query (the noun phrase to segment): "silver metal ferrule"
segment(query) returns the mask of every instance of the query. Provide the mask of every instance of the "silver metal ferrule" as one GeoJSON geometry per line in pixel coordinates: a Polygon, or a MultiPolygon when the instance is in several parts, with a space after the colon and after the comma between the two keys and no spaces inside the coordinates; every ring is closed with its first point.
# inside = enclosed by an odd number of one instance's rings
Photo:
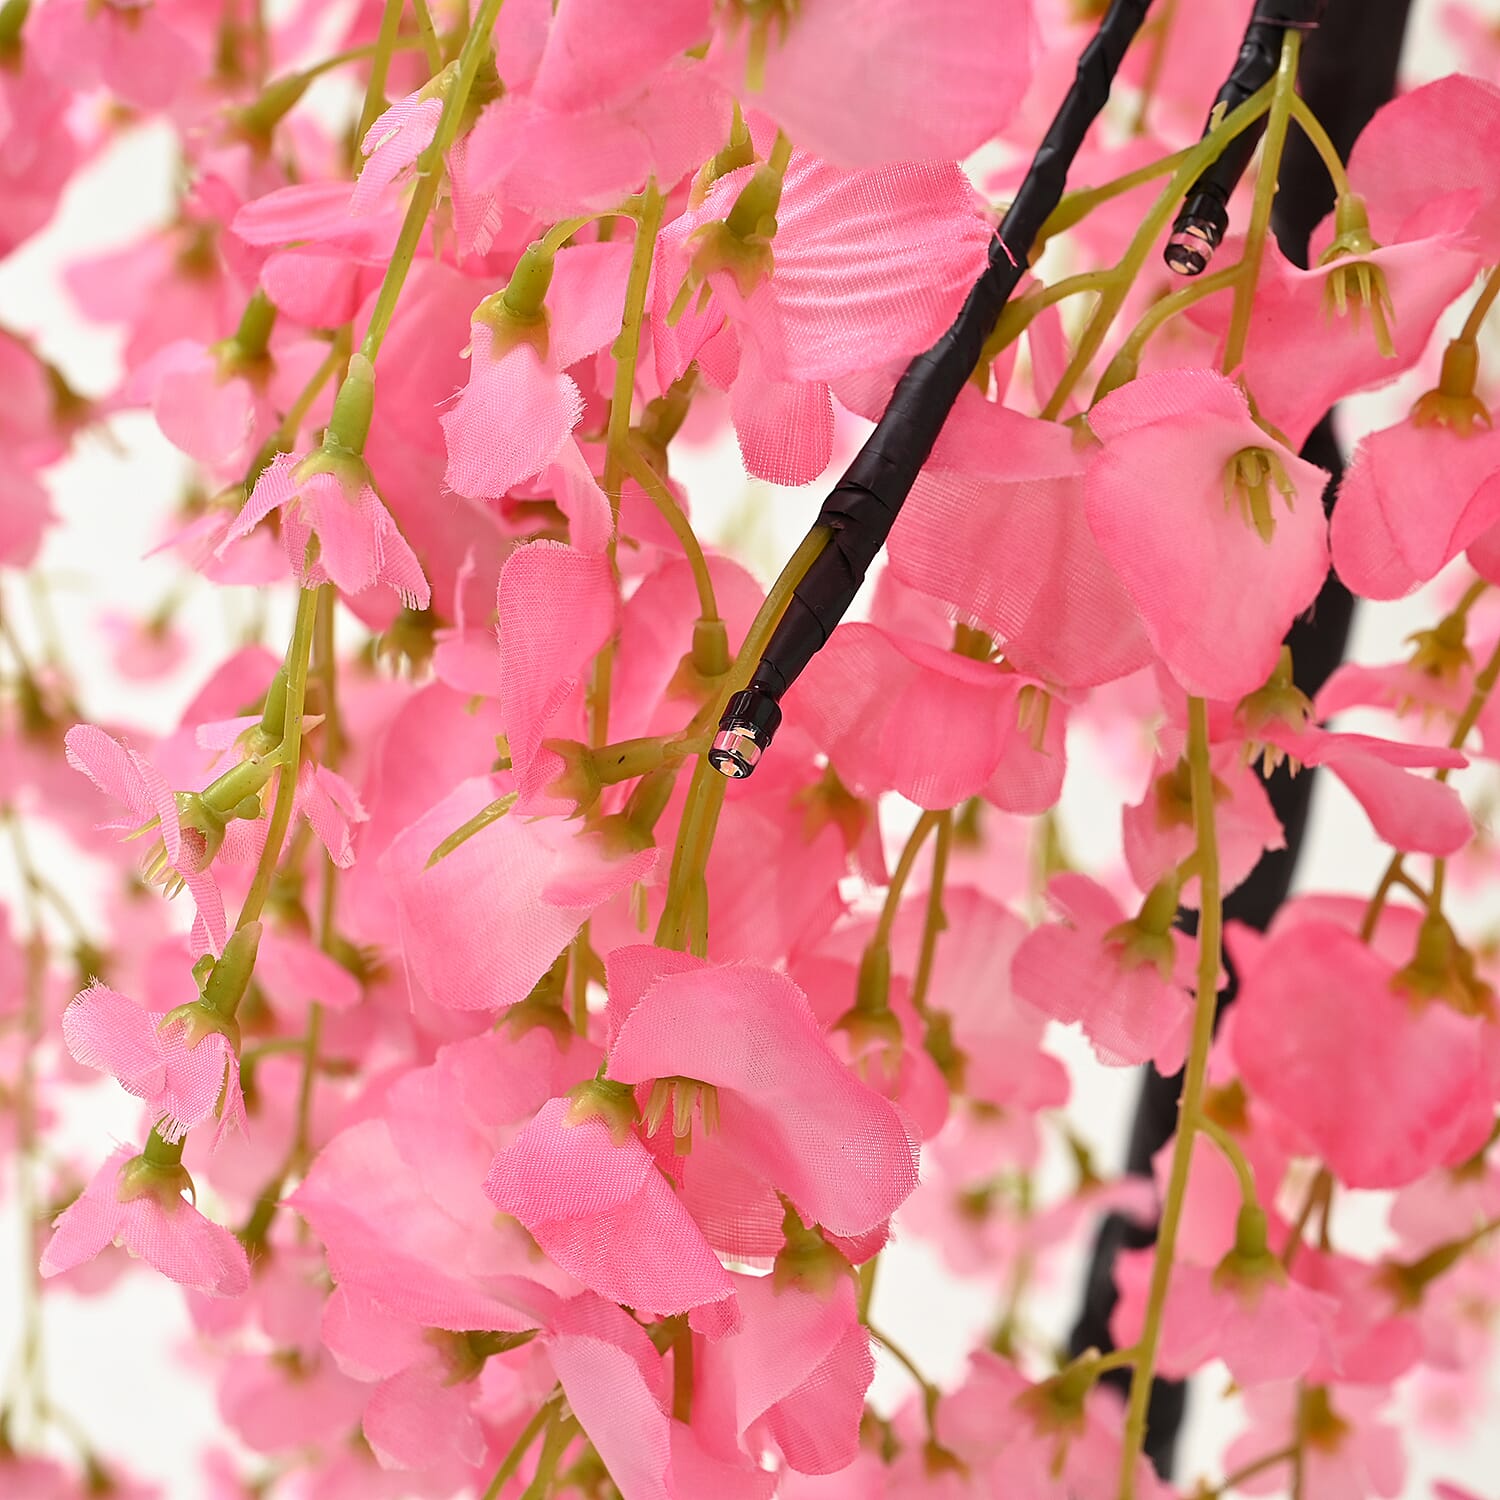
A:
{"type": "Polygon", "coordinates": [[[745,729],[733,727],[717,732],[709,752],[710,764],[726,778],[741,779],[749,776],[760,759],[762,749],[753,735],[745,729]]]}

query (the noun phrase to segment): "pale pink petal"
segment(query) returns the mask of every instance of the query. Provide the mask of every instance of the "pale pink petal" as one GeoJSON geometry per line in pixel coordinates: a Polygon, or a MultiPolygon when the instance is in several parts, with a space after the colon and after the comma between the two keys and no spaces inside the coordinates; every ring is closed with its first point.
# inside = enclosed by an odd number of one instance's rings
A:
{"type": "Polygon", "coordinates": [[[1272,936],[1242,984],[1233,1033],[1234,1058],[1252,1095],[1297,1126],[1342,1183],[1352,1187],[1396,1187],[1411,1181],[1445,1161],[1478,1130],[1481,1141],[1493,1117],[1480,1038],[1481,1020],[1463,1016],[1440,1001],[1420,1002],[1392,986],[1393,969],[1348,929],[1311,919],[1272,936]]]}
{"type": "Polygon", "coordinates": [[[717,46],[711,60],[726,88],[774,117],[790,136],[808,149],[852,166],[921,157],[950,161],[967,155],[1005,126],[1030,80],[1029,14],[1020,0],[937,0],[916,8],[875,0],[811,0],[786,15],[784,33],[779,14],[768,15],[763,85],[746,91],[746,22],[736,37],[717,46]],[[879,108],[851,108],[851,102],[879,97],[879,108]]]}
{"type": "MultiPolygon", "coordinates": [[[[157,815],[157,807],[147,788],[139,758],[127,747],[94,725],[80,724],[69,730],[65,738],[65,752],[69,764],[89,778],[99,790],[123,803],[142,823],[157,815]]],[[[104,826],[137,826],[133,824],[112,824],[104,826]]]]}
{"type": "Polygon", "coordinates": [[[545,299],[549,318],[548,366],[557,371],[565,370],[578,360],[603,348],[619,334],[632,249],[627,239],[566,248],[555,257],[553,276],[545,299]]]}
{"type": "Polygon", "coordinates": [[[1126,965],[1104,935],[1126,916],[1106,891],[1085,876],[1065,874],[1055,877],[1048,887],[1048,902],[1062,913],[1064,921],[1039,925],[1017,949],[1011,971],[1015,995],[1063,1024],[1079,1022],[1100,1060],[1113,1067],[1152,1060],[1168,1075],[1182,1062],[1192,1010],[1190,996],[1176,984],[1163,979],[1153,964],[1126,965]]]}
{"type": "Polygon", "coordinates": [[[790,721],[804,727],[850,788],[866,796],[894,789],[924,808],[949,808],[981,791],[995,771],[1002,747],[1016,726],[1017,696],[1025,681],[992,665],[889,634],[872,625],[846,622],[815,657],[787,700],[790,721]],[[941,735],[928,732],[935,725],[944,726],[941,735]]]}
{"type": "Polygon", "coordinates": [[[482,321],[472,324],[471,372],[468,384],[441,416],[449,456],[444,482],[455,492],[475,498],[498,498],[554,460],[583,415],[583,400],[574,382],[543,363],[530,343],[522,341],[497,358],[492,355],[493,331],[482,321]]]}
{"type": "Polygon", "coordinates": [[[654,1315],[667,1316],[734,1297],[733,1284],[645,1147],[633,1133],[617,1144],[603,1120],[591,1118],[568,1124],[569,1100],[554,1098],[493,1162],[484,1189],[497,1208],[519,1219],[551,1260],[601,1296],[654,1315]]]}
{"type": "Polygon", "coordinates": [[[62,1031],[68,1050],[78,1063],[112,1074],[128,1092],[142,1099],[153,1099],[165,1088],[166,1072],[160,1040],[155,1029],[157,1018],[123,995],[97,981],[75,998],[62,1015],[62,1031]]]}
{"type": "Polygon", "coordinates": [[[478,1389],[474,1383],[447,1384],[434,1360],[431,1366],[412,1365],[380,1383],[370,1397],[362,1418],[363,1433],[383,1467],[423,1471],[448,1458],[473,1468],[482,1461],[486,1452],[484,1434],[471,1408],[478,1389]]]}
{"type": "Polygon", "coordinates": [[[731,410],[744,467],[750,474],[769,483],[792,486],[810,483],[824,471],[831,458],[834,418],[829,387],[819,382],[788,382],[767,376],[753,347],[745,350],[731,393],[731,410]]]}
{"type": "Polygon", "coordinates": [[[414,164],[432,142],[442,113],[443,101],[437,97],[422,98],[417,94],[411,94],[395,102],[373,122],[360,145],[365,160],[349,201],[349,213],[357,215],[366,214],[379,205],[386,189],[407,168],[414,164]]]}

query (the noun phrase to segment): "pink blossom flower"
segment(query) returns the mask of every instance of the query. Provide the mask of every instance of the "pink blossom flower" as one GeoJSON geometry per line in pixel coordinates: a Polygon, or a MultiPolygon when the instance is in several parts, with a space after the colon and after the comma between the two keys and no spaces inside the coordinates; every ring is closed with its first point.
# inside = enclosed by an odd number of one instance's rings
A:
{"type": "Polygon", "coordinates": [[[868,1333],[858,1320],[852,1277],[840,1276],[825,1296],[796,1284],[779,1284],[775,1276],[734,1278],[744,1324],[736,1334],[695,1350],[701,1381],[701,1403],[693,1415],[701,1430],[721,1427],[720,1451],[733,1451],[753,1429],[765,1432],[790,1468],[801,1473],[830,1474],[844,1471],[857,1455],[865,1392],[875,1372],[868,1333]]]}
{"type": "Polygon", "coordinates": [[[739,1322],[734,1285],[642,1141],[631,1129],[618,1136],[599,1115],[570,1119],[570,1101],[560,1098],[549,1101],[508,1147],[495,1156],[484,1189],[497,1208],[519,1219],[550,1259],[600,1296],[660,1317],[690,1311],[694,1325],[713,1336],[731,1331],[739,1322]]]}
{"type": "Polygon", "coordinates": [[[64,1013],[62,1027],[69,1051],[79,1063],[112,1074],[126,1091],[143,1100],[153,1113],[151,1124],[168,1143],[180,1140],[185,1134],[216,1115],[222,1119],[217,1134],[244,1121],[244,1104],[240,1089],[238,1058],[230,1036],[217,1030],[195,1037],[188,1031],[186,1018],[145,1010],[134,1001],[96,981],[77,996],[64,1013]]]}
{"type": "MultiPolygon", "coordinates": [[[[1248,877],[1266,850],[1285,847],[1284,834],[1259,776],[1245,761],[1241,745],[1223,742],[1211,750],[1215,822],[1223,893],[1233,890],[1248,877]]],[[[1197,847],[1186,760],[1158,758],[1144,799],[1123,809],[1122,820],[1124,850],[1131,877],[1145,890],[1180,866],[1197,847]]],[[[1198,883],[1195,876],[1183,883],[1181,895],[1185,905],[1198,905],[1198,883]]]]}
{"type": "Polygon", "coordinates": [[[1331,530],[1335,568],[1350,588],[1368,598],[1397,598],[1434,577],[1442,567],[1500,522],[1500,430],[1465,432],[1442,425],[1420,425],[1410,419],[1369,435],[1361,443],[1341,485],[1331,530]]]}
{"type": "Polygon", "coordinates": [[[1016,670],[1068,687],[1085,687],[1128,674],[1150,661],[1150,648],[1125,588],[1105,559],[1085,520],[1083,477],[1089,457],[1071,430],[1030,420],[1000,404],[969,400],[966,392],[945,428],[938,449],[901,512],[889,539],[890,570],[901,582],[941,599],[993,635],[1016,670]]]}
{"type": "Polygon", "coordinates": [[[917,1147],[908,1125],[888,1102],[860,1082],[833,1054],[802,992],[784,974],[748,965],[715,966],[665,953],[655,967],[649,953],[632,971],[633,994],[614,1000],[615,1033],[609,1052],[607,1076],[629,1084],[669,1086],[674,1078],[711,1089],[714,1104],[705,1106],[704,1133],[716,1135],[722,1148],[785,1196],[809,1219],[837,1236],[854,1237],[878,1228],[910,1193],[916,1184],[917,1147]]]}
{"type": "MultiPolygon", "coordinates": [[[[1320,1348],[1320,1326],[1332,1312],[1332,1301],[1268,1269],[1251,1281],[1211,1268],[1182,1261],[1174,1265],[1162,1322],[1158,1365],[1164,1375],[1182,1379],[1213,1358],[1222,1358],[1239,1388],[1296,1379],[1308,1370],[1320,1348]]],[[[1120,1347],[1128,1347],[1139,1338],[1144,1320],[1146,1294],[1154,1253],[1136,1250],[1121,1255],[1115,1274],[1122,1295],[1111,1321],[1111,1333],[1120,1347]]]]}
{"type": "Polygon", "coordinates": [[[430,600],[430,589],[422,568],[376,491],[362,463],[347,476],[340,468],[317,468],[318,453],[302,458],[279,453],[256,481],[253,491],[216,550],[219,556],[234,541],[245,536],[274,511],[279,515],[283,543],[294,574],[309,589],[329,581],[348,595],[357,595],[377,584],[389,585],[410,608],[425,608],[430,600]]]}
{"type": "Polygon", "coordinates": [[[1365,945],[1353,931],[1324,920],[1305,920],[1273,933],[1242,982],[1233,1039],[1235,1059],[1252,1094],[1299,1127],[1341,1182],[1353,1187],[1398,1187],[1439,1165],[1464,1160],[1485,1140],[1493,1120],[1486,1022],[1480,1016],[1463,1014],[1441,998],[1428,999],[1399,987],[1395,966],[1365,945]]]}
{"type": "Polygon", "coordinates": [[[1425,226],[1462,230],[1487,262],[1500,252],[1500,206],[1494,198],[1492,164],[1500,139],[1500,85],[1493,79],[1455,73],[1405,92],[1379,109],[1356,141],[1348,162],[1351,180],[1363,196],[1374,235],[1384,243],[1420,238],[1425,226]]]}
{"type": "Polygon", "coordinates": [[[887,633],[872,624],[842,624],[814,659],[788,701],[789,712],[802,723],[850,788],[867,797],[894,789],[924,808],[946,808],[979,794],[1010,813],[1037,814],[1056,804],[1066,767],[1065,740],[1067,708],[1034,679],[949,651],[887,633]],[[918,725],[944,724],[942,736],[923,734],[918,725]]]}
{"type": "Polygon", "coordinates": [[[606,554],[584,552],[544,540],[516,549],[506,561],[498,584],[500,690],[506,735],[518,787],[527,810],[548,811],[557,799],[545,799],[546,783],[563,769],[558,756],[542,751],[547,730],[586,734],[575,707],[591,661],[617,628],[618,606],[614,576],[606,554]]]}
{"type": "Polygon", "coordinates": [[[111,1244],[118,1244],[171,1279],[210,1296],[238,1296],[249,1286],[249,1269],[244,1250],[231,1232],[209,1221],[180,1194],[191,1186],[185,1171],[157,1168],[124,1146],[108,1157],[79,1197],[59,1216],[41,1259],[41,1274],[48,1278],[86,1263],[111,1244]]]}
{"type": "Polygon", "coordinates": [[[61,82],[104,85],[125,102],[145,110],[159,110],[171,104],[187,82],[202,74],[206,49],[192,27],[194,19],[186,6],[167,0],[104,0],[94,5],[85,0],[58,0],[39,12],[27,31],[27,42],[35,46],[46,70],[61,82]]]}
{"type": "Polygon", "coordinates": [[[805,4],[760,13],[728,11],[709,61],[727,89],[773,116],[793,138],[833,160],[853,167],[918,157],[949,161],[966,156],[1007,124],[1029,80],[1030,20],[1026,7],[1012,0],[996,7],[977,0],[938,0],[920,14],[868,0],[809,0],[805,4]],[[881,79],[882,101],[878,111],[851,111],[849,100],[863,97],[872,78],[881,79]],[[929,108],[934,97],[945,101],[941,111],[929,108]]]}
{"type": "Polygon", "coordinates": [[[710,383],[731,390],[731,410],[746,466],[755,476],[783,484],[806,484],[824,470],[831,456],[833,418],[828,382],[853,371],[880,368],[926,349],[948,325],[981,269],[991,232],[974,211],[972,190],[956,167],[931,164],[846,172],[794,151],[774,206],[776,237],[768,247],[753,227],[741,235],[730,224],[742,195],[771,191],[755,168],[741,168],[716,181],[702,202],[666,225],[658,242],[652,301],[657,379],[664,389],[696,358],[710,383]]]}
{"type": "MultiPolygon", "coordinates": [[[[1402,1495],[1406,1469],[1405,1452],[1397,1430],[1381,1419],[1388,1393],[1341,1387],[1333,1392],[1319,1386],[1302,1397],[1297,1387],[1289,1384],[1257,1388],[1245,1396],[1250,1429],[1227,1448],[1224,1461],[1230,1471],[1289,1446],[1298,1430],[1307,1432],[1303,1473],[1308,1492],[1359,1500],[1402,1495]]],[[[1245,1481],[1241,1487],[1249,1494],[1274,1494],[1283,1486],[1286,1475],[1275,1465],[1245,1481]]]]}
{"type": "Polygon", "coordinates": [[[224,820],[215,818],[195,795],[171,792],[158,770],[146,759],[93,725],[77,725],[67,733],[66,748],[68,763],[87,776],[103,792],[123,804],[133,818],[118,819],[100,826],[134,833],[155,826],[161,839],[159,851],[147,851],[148,873],[167,877],[169,890],[185,886],[191,893],[197,909],[193,930],[195,943],[201,950],[221,948],[228,932],[222,896],[209,868],[225,832],[224,820]]]}
{"type": "Polygon", "coordinates": [[[1113,1067],[1151,1061],[1168,1076],[1182,1064],[1192,1012],[1190,993],[1195,959],[1191,940],[1176,930],[1161,933],[1148,949],[1126,932],[1127,915],[1106,889],[1083,875],[1057,875],[1048,886],[1048,899],[1063,919],[1038,926],[1017,948],[1010,977],[1017,997],[1064,1024],[1079,1022],[1100,1060],[1113,1067]]]}
{"type": "Polygon", "coordinates": [[[380,868],[395,904],[407,974],[413,990],[437,1005],[463,1010],[495,1010],[522,1002],[595,910],[648,876],[657,862],[657,850],[618,846],[605,831],[590,832],[559,817],[530,818],[510,813],[491,821],[434,863],[431,859],[445,840],[514,790],[511,776],[468,779],[404,830],[380,859],[380,868]],[[471,955],[480,950],[491,959],[477,968],[471,955]]]}
{"type": "Polygon", "coordinates": [[[1317,596],[1329,564],[1321,495],[1327,476],[1273,439],[1252,419],[1244,395],[1234,384],[1212,371],[1171,370],[1132,381],[1092,407],[1088,423],[1104,445],[1090,463],[1086,481],[1087,521],[1105,556],[1124,582],[1154,649],[1188,693],[1219,699],[1235,699],[1262,686],[1275,666],[1287,627],[1317,596]]]}
{"type": "Polygon", "coordinates": [[[545,221],[616,205],[654,176],[662,190],[669,190],[721,146],[729,127],[730,101],[704,66],[682,56],[709,35],[709,8],[704,0],[664,0],[646,12],[626,16],[606,0],[580,0],[535,18],[535,67],[530,77],[506,60],[507,93],[486,109],[466,141],[471,180],[545,221]]]}
{"type": "Polygon", "coordinates": [[[608,344],[619,333],[624,284],[630,256],[628,244],[611,242],[577,247],[557,254],[543,310],[522,326],[508,310],[502,293],[477,308],[470,330],[470,375],[467,385],[441,416],[449,459],[444,482],[457,493],[476,498],[498,498],[558,459],[584,412],[583,397],[566,369],[608,344]]]}

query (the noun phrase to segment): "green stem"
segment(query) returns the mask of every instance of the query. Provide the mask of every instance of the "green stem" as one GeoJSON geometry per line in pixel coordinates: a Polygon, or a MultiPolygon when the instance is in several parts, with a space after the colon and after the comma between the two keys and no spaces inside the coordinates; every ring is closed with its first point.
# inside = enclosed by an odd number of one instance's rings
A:
{"type": "MultiPolygon", "coordinates": [[[[611,350],[616,365],[606,435],[605,459],[602,483],[617,528],[620,508],[647,291],[663,210],[663,198],[652,178],[637,202],[635,239],[627,281],[621,328],[611,350]]],[[[607,738],[614,658],[613,639],[605,644],[596,658],[588,693],[589,743],[600,744],[607,738]]],[[[616,542],[612,531],[608,551],[613,566],[616,542]]]]}
{"type": "Polygon", "coordinates": [[[370,127],[386,108],[385,87],[392,55],[397,46],[397,36],[405,0],[385,0],[373,54],[371,70],[357,128],[356,145],[362,142],[370,127]]]}
{"type": "MultiPolygon", "coordinates": [[[[689,934],[690,906],[696,901],[706,907],[705,869],[728,781],[710,767],[706,753],[698,756],[682,816],[668,880],[667,898],[654,940],[658,946],[685,948],[691,935],[700,945],[706,944],[706,932],[689,934]]],[[[694,720],[716,721],[730,695],[746,685],[798,584],[832,535],[826,527],[815,526],[805,537],[774,583],[756,616],[730,670],[724,690],[716,704],[705,708],[694,720]]]]}
{"type": "Polygon", "coordinates": [[[497,1500],[509,1479],[513,1477],[528,1450],[550,1418],[554,1409],[554,1397],[543,1403],[521,1431],[511,1448],[504,1458],[484,1493],[482,1500],[497,1500]]]}
{"type": "MultiPolygon", "coordinates": [[[[443,179],[445,158],[457,135],[468,97],[480,67],[491,47],[491,34],[504,0],[483,0],[460,53],[457,74],[446,96],[434,140],[422,157],[426,169],[421,171],[377,297],[360,351],[374,365],[443,179]]],[[[400,0],[388,0],[387,13],[394,6],[399,17],[400,0]]]]}
{"type": "Polygon", "coordinates": [[[699,598],[699,613],[702,620],[713,621],[719,619],[713,585],[702,548],[690,523],[668,487],[627,434],[623,455],[624,468],[637,482],[651,500],[683,546],[684,553],[692,571],[699,598]]]}
{"type": "Polygon", "coordinates": [[[1164,63],[1171,30],[1178,8],[1179,0],[1165,0],[1154,20],[1155,33],[1152,39],[1152,51],[1142,83],[1142,90],[1131,127],[1131,135],[1142,136],[1146,131],[1150,106],[1156,93],[1164,63]]]}
{"type": "Polygon", "coordinates": [[[944,812],[924,811],[913,828],[892,873],[887,892],[870,946],[889,946],[895,921],[906,885],[910,877],[916,858],[928,836],[940,828],[945,816],[944,812]]]}
{"type": "Polygon", "coordinates": [[[1218,978],[1221,959],[1222,907],[1207,705],[1202,698],[1189,698],[1188,758],[1197,849],[1200,859],[1200,902],[1199,955],[1195,1016],[1168,1183],[1159,1229],[1138,1359],[1133,1371],[1122,1448],[1119,1500],[1133,1500],[1137,1466],[1143,1450],[1148,1410],[1166,1298],[1191,1165],[1194,1137],[1203,1120],[1202,1104],[1217,1007],[1218,978]]]}
{"type": "Polygon", "coordinates": [[[1214,1143],[1234,1170],[1239,1186],[1243,1204],[1248,1207],[1259,1207],[1259,1199],[1253,1170],[1242,1149],[1230,1133],[1216,1121],[1206,1114],[1198,1120],[1197,1128],[1214,1143]]]}
{"type": "Polygon", "coordinates": [[[1486,316],[1500,294],[1500,265],[1496,265],[1489,273],[1480,295],[1468,316],[1459,337],[1460,341],[1475,342],[1486,316]]]}
{"type": "Polygon", "coordinates": [[[1246,1481],[1272,1468],[1293,1461],[1297,1451],[1294,1444],[1251,1461],[1231,1473],[1214,1489],[1205,1496],[1203,1500],[1214,1500],[1228,1491],[1238,1487],[1246,1481]]]}
{"type": "Polygon", "coordinates": [[[1084,330],[1070,361],[1041,415],[1045,420],[1055,420],[1072,390],[1096,354],[1149,253],[1176,212],[1184,193],[1205,167],[1218,158],[1228,144],[1266,112],[1272,91],[1268,84],[1230,114],[1204,140],[1181,156],[1179,164],[1137,231],[1117,267],[1110,285],[1101,293],[1100,302],[1084,330]]]}
{"type": "Polygon", "coordinates": [[[19,817],[7,807],[3,814],[11,839],[17,868],[25,890],[28,937],[25,950],[25,984],[22,1014],[22,1048],[15,1090],[17,1209],[22,1241],[22,1286],[19,1351],[22,1388],[30,1401],[30,1418],[39,1430],[47,1404],[43,1335],[42,1289],[35,1237],[41,1214],[36,1168],[38,1125],[36,1102],[36,1062],[44,1039],[47,950],[36,891],[39,879],[19,817]]]}
{"type": "Polygon", "coordinates": [[[1291,114],[1322,160],[1333,183],[1336,195],[1342,197],[1349,195],[1352,190],[1343,160],[1317,116],[1300,96],[1293,93],[1291,100],[1291,114]]]}
{"type": "Polygon", "coordinates": [[[1094,402],[1133,376],[1142,347],[1165,323],[1201,300],[1239,284],[1245,262],[1240,261],[1215,273],[1196,279],[1152,304],[1128,333],[1099,381],[1093,397],[1094,402]]]}
{"type": "Polygon", "coordinates": [[[435,77],[440,73],[444,65],[442,49],[426,0],[412,0],[420,43],[425,54],[430,74],[435,77]]]}
{"type": "Polygon", "coordinates": [[[1074,226],[1100,205],[1135,188],[1176,170],[1196,148],[1190,146],[1144,165],[1096,187],[1078,190],[1067,194],[1044,223],[1038,238],[1039,244],[1074,226]]]}
{"type": "MultiPolygon", "coordinates": [[[[1449,748],[1461,750],[1487,704],[1500,676],[1500,642],[1475,678],[1470,697],[1450,736],[1449,748]]],[[[1392,856],[1366,909],[1360,930],[1361,940],[1368,943],[1373,939],[1389,891],[1401,879],[1404,855],[1398,851],[1392,856]]],[[[1445,783],[1452,773],[1445,766],[1437,771],[1434,779],[1445,783]]]]}
{"type": "Polygon", "coordinates": [[[557,1407],[553,1411],[545,1434],[536,1472],[520,1500],[547,1500],[551,1496],[559,1463],[568,1446],[579,1433],[579,1425],[575,1418],[563,1417],[563,1408],[557,1407]]]}
{"type": "Polygon", "coordinates": [[[628,275],[621,330],[612,347],[615,371],[607,429],[603,487],[617,520],[619,512],[624,475],[628,460],[629,438],[646,297],[663,210],[663,199],[652,179],[641,196],[636,221],[636,236],[628,275]]]}
{"type": "Polygon", "coordinates": [[[300,593],[293,636],[287,654],[287,688],[285,733],[279,753],[280,765],[278,786],[264,848],[234,928],[239,930],[260,918],[268,897],[287,830],[290,826],[301,764],[303,717],[318,591],[304,588],[300,593]]]}
{"type": "Polygon", "coordinates": [[[1302,35],[1298,29],[1288,28],[1284,34],[1278,69],[1273,83],[1267,127],[1243,256],[1243,274],[1236,287],[1234,306],[1226,342],[1223,367],[1227,374],[1235,371],[1243,360],[1251,310],[1259,277],[1295,91],[1302,35]]]}
{"type": "Polygon", "coordinates": [[[952,810],[947,810],[942,813],[937,829],[925,917],[918,957],[911,990],[911,1001],[913,1008],[919,1016],[925,1015],[939,936],[946,926],[943,898],[947,869],[954,837],[954,822],[952,810]]]}
{"type": "Polygon", "coordinates": [[[936,1410],[941,1394],[937,1386],[925,1377],[920,1368],[906,1351],[886,1334],[867,1320],[866,1326],[871,1336],[891,1354],[908,1372],[921,1390],[929,1436],[933,1436],[936,1410]]]}

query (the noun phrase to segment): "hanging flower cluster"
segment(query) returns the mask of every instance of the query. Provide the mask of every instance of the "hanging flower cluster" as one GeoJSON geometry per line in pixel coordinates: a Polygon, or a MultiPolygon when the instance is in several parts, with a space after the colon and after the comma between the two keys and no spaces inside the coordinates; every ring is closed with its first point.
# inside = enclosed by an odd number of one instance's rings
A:
{"type": "MultiPolygon", "coordinates": [[[[25,249],[120,136],[164,130],[181,156],[172,215],[145,238],[65,267],[76,310],[118,337],[119,382],[86,391],[15,306],[0,333],[0,811],[10,871],[0,912],[0,1139],[31,1254],[16,1316],[19,1380],[0,1392],[0,1495],[149,1497],[161,1454],[103,1452],[41,1348],[48,1304],[156,1274],[184,1287],[225,1432],[202,1460],[213,1496],[679,1500],[1133,1500],[1242,1492],[1395,1498],[1432,1430],[1478,1430],[1500,1306],[1500,1032],[1494,926],[1464,918],[1462,895],[1497,877],[1484,800],[1500,742],[1500,347],[1485,318],[1500,288],[1500,55],[1480,5],[1443,12],[1467,66],[1382,108],[1344,163],[1294,87],[1300,33],[1242,121],[1270,121],[1212,276],[1174,281],[1158,254],[1184,192],[1229,139],[1221,121],[1199,142],[1205,70],[1231,63],[1249,5],[1158,5],[1062,205],[896,524],[869,607],[839,628],[786,697],[784,728],[753,781],[729,785],[706,760],[721,710],[756,665],[802,563],[771,586],[695,532],[678,459],[729,431],[753,480],[811,485],[953,320],[989,255],[998,215],[959,163],[994,141],[1028,153],[1102,7],[1077,0],[360,0],[9,0],[0,10],[0,254],[25,249]],[[95,723],[46,603],[91,515],[58,513],[49,484],[72,451],[144,411],[194,475],[185,496],[99,491],[90,506],[147,508],[180,578],[160,611],[107,621],[117,677],[183,686],[173,722],[95,723]],[[1260,922],[1225,920],[1225,900],[1291,838],[1267,788],[1319,766],[1352,794],[1389,861],[1365,889],[1307,890],[1260,922]],[[1117,1176],[1124,1140],[1090,1152],[1067,1109],[1092,1053],[1105,1067],[1184,1071],[1178,1132],[1152,1179],[1117,1176]],[[1402,659],[1343,665],[1310,697],[1294,640],[1346,587],[1362,599],[1436,601],[1402,659]],[[941,1373],[891,1340],[905,1294],[883,1256],[925,1242],[973,1298],[968,1359],[941,1373]],[[1179,1491],[1146,1458],[1152,1380],[1211,1371],[1200,1400],[1233,1402],[1238,1436],[1179,1491]],[[1104,1213],[1140,1230],[1115,1260],[1111,1338],[1069,1356],[1035,1317],[1035,1292],[1063,1288],[1104,1213]],[[1299,133],[1321,152],[1336,202],[1301,268],[1267,234],[1281,151],[1299,133]],[[1311,434],[1339,401],[1395,381],[1385,415],[1334,477],[1311,434]],[[260,598],[277,624],[202,649],[176,610],[210,593],[260,598]],[[125,1094],[133,1130],[80,1155],[62,1127],[105,1076],[125,1094]],[[1094,860],[1067,852],[1083,782],[1094,860]],[[898,1394],[870,1400],[879,1352],[898,1394]]],[[[757,487],[752,507],[804,504],[757,487]]]]}

